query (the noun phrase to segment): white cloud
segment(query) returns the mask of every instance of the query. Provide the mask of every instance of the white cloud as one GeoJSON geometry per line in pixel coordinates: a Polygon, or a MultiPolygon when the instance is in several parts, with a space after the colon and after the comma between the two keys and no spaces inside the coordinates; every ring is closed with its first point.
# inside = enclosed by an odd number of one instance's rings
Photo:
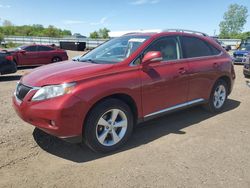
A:
{"type": "Polygon", "coordinates": [[[62,22],[67,25],[81,24],[87,23],[85,21],[77,20],[63,20],[62,22]]]}
{"type": "Polygon", "coordinates": [[[135,0],[129,4],[136,5],[152,4],[156,4],[160,2],[160,0],[135,0]]]}
{"type": "Polygon", "coordinates": [[[103,17],[97,22],[91,22],[90,25],[104,25],[106,22],[108,18],[107,17],[103,17]]]}
{"type": "Polygon", "coordinates": [[[6,5],[0,4],[0,8],[11,8],[11,6],[10,5],[6,5]]]}

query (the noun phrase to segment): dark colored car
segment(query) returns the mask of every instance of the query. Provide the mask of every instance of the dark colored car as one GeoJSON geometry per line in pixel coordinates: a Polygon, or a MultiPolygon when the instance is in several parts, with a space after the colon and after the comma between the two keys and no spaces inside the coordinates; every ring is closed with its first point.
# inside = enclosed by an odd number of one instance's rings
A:
{"type": "Polygon", "coordinates": [[[223,48],[207,35],[192,31],[192,33],[178,30],[174,32],[165,31],[158,33],[135,33],[112,39],[81,57],[78,62],[69,61],[40,67],[22,77],[16,88],[13,98],[13,105],[18,115],[25,121],[52,135],[73,142],[85,142],[93,151],[107,152],[117,149],[127,141],[133,130],[133,126],[137,123],[146,121],[174,111],[196,105],[204,105],[210,112],[218,112],[222,110],[228,96],[231,92],[234,83],[235,75],[232,59],[223,48]],[[122,45],[124,49],[120,50],[122,45]]]}
{"type": "Polygon", "coordinates": [[[243,73],[246,78],[250,78],[250,54],[246,57],[246,61],[244,65],[243,72],[243,73]]]}
{"type": "Polygon", "coordinates": [[[250,45],[246,45],[241,47],[233,53],[233,59],[234,63],[239,64],[244,64],[246,62],[246,58],[248,55],[249,53],[250,55],[250,45]]]}
{"type": "Polygon", "coordinates": [[[13,61],[13,57],[10,53],[6,52],[0,52],[0,75],[15,73],[17,70],[17,68],[15,62],[13,61]]]}
{"type": "Polygon", "coordinates": [[[61,61],[68,60],[68,57],[66,51],[61,49],[56,48],[51,46],[43,45],[29,45],[25,46],[21,46],[15,49],[9,51],[13,56],[14,60],[18,66],[29,65],[41,65],[48,64],[61,61]]]}

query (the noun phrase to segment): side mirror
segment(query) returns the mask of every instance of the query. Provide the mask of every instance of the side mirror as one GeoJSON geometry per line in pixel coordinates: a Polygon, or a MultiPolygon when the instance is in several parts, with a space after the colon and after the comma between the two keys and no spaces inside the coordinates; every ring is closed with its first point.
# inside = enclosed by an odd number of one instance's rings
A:
{"type": "Polygon", "coordinates": [[[19,51],[21,54],[25,54],[27,52],[25,50],[21,50],[19,51]]]}
{"type": "Polygon", "coordinates": [[[163,58],[161,52],[157,51],[149,51],[151,52],[147,52],[144,56],[142,60],[142,65],[148,65],[154,62],[158,62],[163,60],[163,58]]]}

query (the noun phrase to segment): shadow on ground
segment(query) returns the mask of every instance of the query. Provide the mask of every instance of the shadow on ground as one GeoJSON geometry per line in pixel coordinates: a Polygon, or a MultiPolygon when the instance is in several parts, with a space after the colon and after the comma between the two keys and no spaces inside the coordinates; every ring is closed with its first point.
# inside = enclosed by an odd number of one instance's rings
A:
{"type": "MultiPolygon", "coordinates": [[[[103,157],[117,153],[137,147],[151,142],[163,136],[170,134],[179,134],[180,136],[187,133],[181,130],[186,127],[191,126],[197,123],[201,122],[214,116],[217,114],[212,114],[207,112],[203,110],[199,107],[195,107],[178,112],[140,124],[136,126],[133,134],[129,140],[122,149],[108,154],[99,154],[93,152],[84,145],[76,144],[71,144],[57,138],[49,135],[45,133],[38,129],[34,129],[33,136],[38,145],[44,150],[51,154],[71,161],[80,163],[94,160],[103,157]]],[[[227,112],[236,108],[240,105],[240,102],[235,100],[229,99],[225,106],[224,110],[221,113],[227,112]]]]}

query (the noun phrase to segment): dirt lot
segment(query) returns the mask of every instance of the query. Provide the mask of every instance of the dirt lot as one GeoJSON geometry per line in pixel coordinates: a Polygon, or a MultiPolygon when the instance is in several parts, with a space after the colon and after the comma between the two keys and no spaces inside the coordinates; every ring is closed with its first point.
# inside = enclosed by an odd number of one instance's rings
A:
{"type": "MultiPolygon", "coordinates": [[[[154,187],[241,187],[250,187],[250,87],[247,86],[242,74],[242,66],[236,65],[237,78],[233,92],[225,108],[224,112],[218,115],[212,115],[202,110],[198,107],[175,113],[137,126],[132,137],[125,147],[114,153],[107,155],[102,155],[94,153],[84,146],[70,144],[40,132],[18,118],[11,106],[11,96],[14,90],[16,83],[20,76],[30,69],[19,70],[15,75],[0,77],[0,148],[0,187],[154,187]]],[[[79,54],[70,52],[70,57],[79,54]]]]}

